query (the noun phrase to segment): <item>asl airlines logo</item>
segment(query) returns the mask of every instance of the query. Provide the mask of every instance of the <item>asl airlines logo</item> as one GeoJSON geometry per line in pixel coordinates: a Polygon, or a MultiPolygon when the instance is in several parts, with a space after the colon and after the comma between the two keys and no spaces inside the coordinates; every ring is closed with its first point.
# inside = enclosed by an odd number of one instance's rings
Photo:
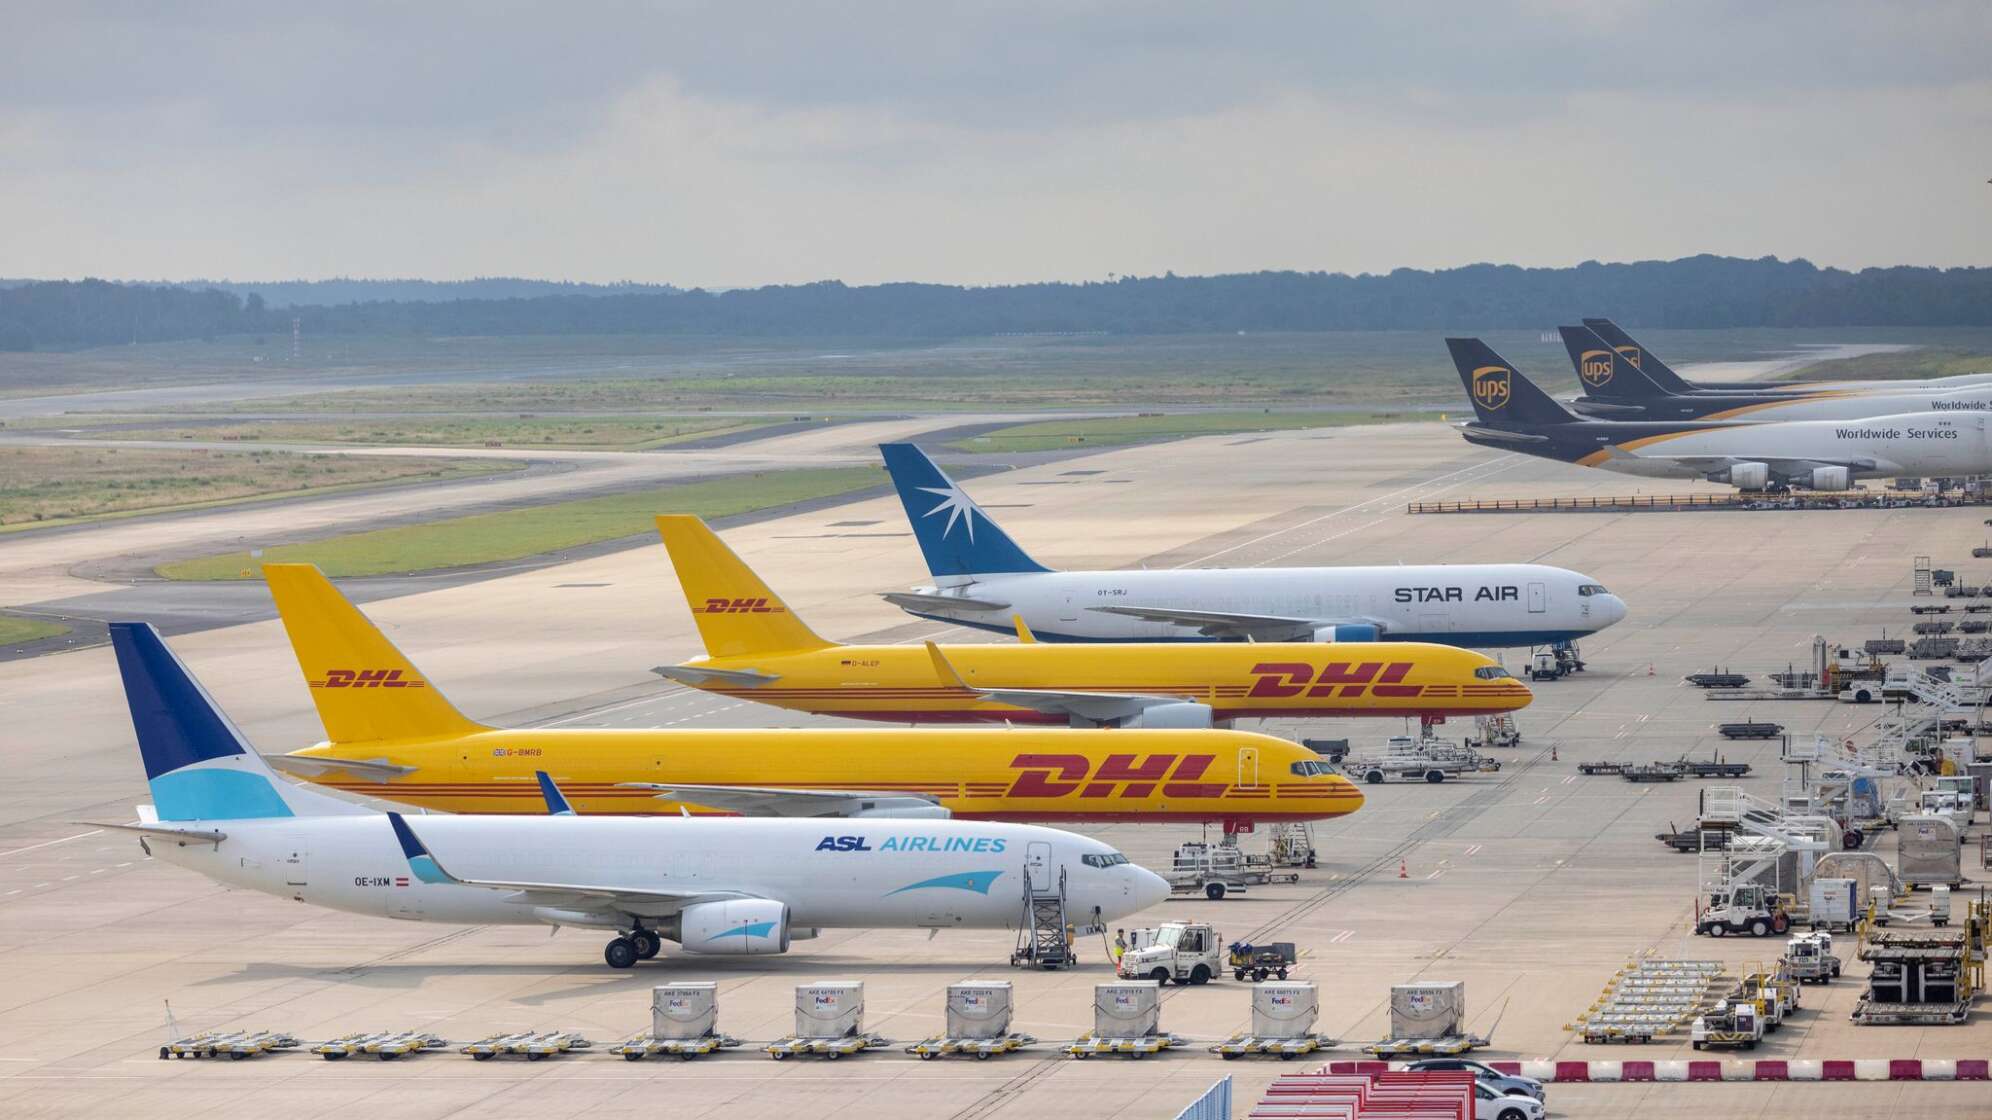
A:
{"type": "Polygon", "coordinates": [[[308,681],[310,688],[426,688],[426,682],[419,678],[405,676],[403,668],[389,669],[328,669],[323,680],[308,681]]]}
{"type": "Polygon", "coordinates": [[[1305,695],[1309,698],[1360,697],[1367,693],[1372,696],[1398,698],[1419,696],[1423,690],[1423,685],[1400,684],[1414,666],[1409,662],[1385,663],[1375,662],[1357,663],[1333,662],[1318,669],[1308,663],[1259,663],[1250,671],[1259,678],[1246,696],[1262,698],[1290,698],[1305,695]]]}
{"type": "Polygon", "coordinates": [[[1499,409],[1507,404],[1511,396],[1511,370],[1504,366],[1481,366],[1473,370],[1471,377],[1471,391],[1474,401],[1482,407],[1492,410],[1499,409]]]}
{"type": "Polygon", "coordinates": [[[1159,787],[1165,797],[1220,797],[1227,788],[1226,783],[1199,781],[1217,759],[1214,755],[1153,754],[1138,758],[1132,754],[1107,755],[1095,770],[1085,755],[1041,754],[1018,754],[1013,760],[1010,768],[1022,771],[1007,793],[1012,797],[1064,798],[1076,794],[1081,798],[1147,798],[1159,787]]]}
{"type": "Polygon", "coordinates": [[[1611,380],[1613,367],[1611,350],[1586,350],[1580,356],[1579,369],[1580,375],[1587,384],[1594,386],[1603,386],[1611,380]]]}
{"type": "Polygon", "coordinates": [[[924,514],[923,518],[947,513],[947,520],[942,529],[942,537],[945,541],[958,521],[964,523],[970,544],[974,543],[974,521],[979,509],[968,495],[956,484],[951,482],[947,487],[918,487],[922,492],[940,497],[942,501],[924,514]]]}
{"type": "Polygon", "coordinates": [[[1622,345],[1614,348],[1618,354],[1635,369],[1641,368],[1641,350],[1635,345],[1622,345]]]}
{"type": "Polygon", "coordinates": [[[755,613],[787,613],[781,605],[772,605],[767,597],[755,598],[708,598],[697,613],[718,614],[755,613]]]}

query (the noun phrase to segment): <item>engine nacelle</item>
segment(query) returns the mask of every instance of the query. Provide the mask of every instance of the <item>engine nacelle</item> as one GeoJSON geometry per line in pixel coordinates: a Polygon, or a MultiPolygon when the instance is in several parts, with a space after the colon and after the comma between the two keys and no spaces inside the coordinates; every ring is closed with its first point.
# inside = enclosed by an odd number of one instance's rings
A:
{"type": "Polygon", "coordinates": [[[1122,721],[1119,726],[1126,728],[1167,729],[1210,729],[1213,725],[1213,713],[1210,705],[1193,702],[1178,702],[1147,707],[1137,714],[1122,721]]]}
{"type": "Polygon", "coordinates": [[[896,797],[861,801],[851,811],[836,815],[853,818],[941,820],[952,819],[952,813],[947,807],[916,797],[896,797]]]}
{"type": "Polygon", "coordinates": [[[766,900],[747,899],[700,903],[685,908],[676,918],[676,939],[686,953],[714,955],[772,955],[786,952],[790,944],[789,909],[782,903],[766,900]]]}
{"type": "Polygon", "coordinates": [[[1343,624],[1315,628],[1312,641],[1325,643],[1342,642],[1373,642],[1379,640],[1380,635],[1378,626],[1370,624],[1343,624]]]}
{"type": "Polygon", "coordinates": [[[1728,468],[1726,481],[1742,490],[1753,490],[1760,491],[1768,488],[1770,481],[1770,472],[1767,464],[1754,462],[1734,464],[1728,468]]]}
{"type": "Polygon", "coordinates": [[[1842,466],[1827,466],[1815,468],[1810,475],[1811,489],[1818,491],[1843,491],[1851,488],[1852,480],[1849,468],[1842,466]]]}

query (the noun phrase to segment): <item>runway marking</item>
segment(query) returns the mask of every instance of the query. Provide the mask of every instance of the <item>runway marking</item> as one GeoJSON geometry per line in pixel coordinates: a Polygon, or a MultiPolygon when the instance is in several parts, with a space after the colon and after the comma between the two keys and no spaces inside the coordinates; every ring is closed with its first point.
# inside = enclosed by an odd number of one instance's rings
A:
{"type": "Polygon", "coordinates": [[[89,831],[4,852],[0,852],[0,859],[10,856],[102,833],[105,829],[94,829],[89,831]]]}
{"type": "Polygon", "coordinates": [[[1329,939],[1329,943],[1336,944],[1343,943],[1351,939],[1355,935],[1355,930],[1342,930],[1329,939]]]}

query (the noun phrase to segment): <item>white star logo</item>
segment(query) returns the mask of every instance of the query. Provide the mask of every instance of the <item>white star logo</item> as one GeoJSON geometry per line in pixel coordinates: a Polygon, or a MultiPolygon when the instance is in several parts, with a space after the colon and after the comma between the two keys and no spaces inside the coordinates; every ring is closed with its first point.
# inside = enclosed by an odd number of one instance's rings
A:
{"type": "Polygon", "coordinates": [[[972,500],[955,484],[944,488],[919,487],[920,491],[941,497],[942,501],[922,516],[931,517],[946,511],[949,519],[943,529],[943,539],[947,538],[958,520],[965,523],[970,544],[974,544],[973,533],[974,515],[978,510],[972,500]]]}

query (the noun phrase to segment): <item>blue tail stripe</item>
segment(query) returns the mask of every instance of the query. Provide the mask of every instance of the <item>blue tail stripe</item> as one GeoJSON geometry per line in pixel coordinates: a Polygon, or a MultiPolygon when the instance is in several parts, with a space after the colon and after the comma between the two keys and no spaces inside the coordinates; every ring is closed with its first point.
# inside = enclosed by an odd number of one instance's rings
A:
{"type": "Polygon", "coordinates": [[[153,779],[202,762],[251,754],[245,739],[162,640],[154,626],[143,623],[111,623],[109,629],[147,777],[153,779]]]}
{"type": "Polygon", "coordinates": [[[535,771],[535,775],[550,815],[575,815],[575,811],[546,771],[535,771]]]}
{"type": "Polygon", "coordinates": [[[931,573],[937,577],[985,574],[1042,572],[1048,570],[1029,557],[977,504],[926,455],[911,443],[888,443],[879,447],[931,573]]]}

